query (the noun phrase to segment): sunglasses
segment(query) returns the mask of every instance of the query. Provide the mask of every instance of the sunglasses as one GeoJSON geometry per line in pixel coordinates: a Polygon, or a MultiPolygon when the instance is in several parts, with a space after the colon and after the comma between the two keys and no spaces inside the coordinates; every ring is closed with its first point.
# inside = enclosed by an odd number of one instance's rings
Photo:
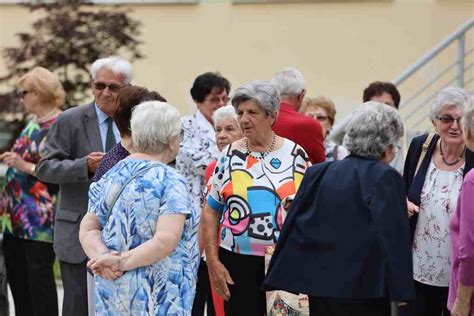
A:
{"type": "Polygon", "coordinates": [[[459,126],[460,125],[462,117],[456,118],[456,119],[451,116],[447,115],[442,115],[444,116],[437,116],[436,119],[437,119],[443,123],[446,124],[452,124],[455,120],[459,126]]]}
{"type": "Polygon", "coordinates": [[[95,81],[94,86],[95,89],[101,91],[106,89],[104,88],[108,88],[110,92],[117,92],[124,86],[122,86],[115,84],[107,84],[103,82],[96,82],[95,81]]]}

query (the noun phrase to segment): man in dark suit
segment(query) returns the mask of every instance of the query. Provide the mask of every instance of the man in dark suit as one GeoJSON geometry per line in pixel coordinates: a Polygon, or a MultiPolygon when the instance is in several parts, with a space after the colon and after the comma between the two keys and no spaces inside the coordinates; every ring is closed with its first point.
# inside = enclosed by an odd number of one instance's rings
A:
{"type": "Polygon", "coordinates": [[[36,169],[36,175],[42,181],[60,185],[59,202],[55,216],[54,233],[54,250],[60,262],[62,280],[64,288],[63,315],[88,315],[86,257],[79,242],[78,230],[81,220],[87,211],[88,199],[88,191],[91,180],[105,152],[111,149],[120,139],[120,135],[112,117],[116,107],[116,98],[119,91],[123,86],[130,84],[132,77],[132,66],[128,61],[118,57],[108,57],[96,61],[91,65],[92,89],[95,99],[92,103],[67,110],[59,116],[49,133],[45,148],[45,154],[36,169]]]}

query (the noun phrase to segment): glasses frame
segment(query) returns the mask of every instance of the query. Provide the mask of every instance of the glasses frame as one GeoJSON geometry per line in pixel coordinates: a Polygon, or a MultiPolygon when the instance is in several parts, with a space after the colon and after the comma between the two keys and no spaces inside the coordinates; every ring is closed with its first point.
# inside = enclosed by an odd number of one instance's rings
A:
{"type": "Polygon", "coordinates": [[[452,125],[454,122],[455,121],[457,122],[458,126],[462,126],[461,125],[462,116],[458,118],[455,119],[455,118],[449,115],[445,115],[441,116],[436,116],[436,119],[440,121],[441,123],[446,124],[452,125]]]}
{"type": "Polygon", "coordinates": [[[100,82],[94,82],[94,89],[100,91],[102,91],[106,89],[107,87],[109,90],[109,91],[114,93],[118,92],[124,87],[123,85],[121,86],[117,84],[113,83],[111,84],[107,84],[103,82],[99,81],[100,82]],[[98,86],[99,84],[99,88],[98,86]]]}

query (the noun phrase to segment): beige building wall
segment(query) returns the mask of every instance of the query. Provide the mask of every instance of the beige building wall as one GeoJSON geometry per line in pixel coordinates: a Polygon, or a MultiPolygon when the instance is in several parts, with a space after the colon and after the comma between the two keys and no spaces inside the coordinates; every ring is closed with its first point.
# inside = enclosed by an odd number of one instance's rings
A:
{"type": "MultiPolygon", "coordinates": [[[[294,66],[302,71],[307,81],[308,96],[327,95],[336,101],[340,119],[360,102],[363,88],[370,82],[376,80],[391,80],[435,45],[474,15],[473,1],[451,0],[411,0],[338,2],[334,1],[306,3],[268,4],[234,4],[229,0],[204,1],[194,5],[133,5],[133,16],[143,22],[143,51],[146,58],[135,63],[135,83],[159,91],[184,114],[190,113],[195,109],[189,95],[189,89],[195,77],[203,72],[218,70],[231,81],[233,88],[244,82],[254,79],[270,79],[277,70],[285,66],[294,66]]],[[[29,30],[29,26],[34,17],[27,9],[9,5],[0,5],[0,47],[15,45],[15,33],[29,30]]],[[[423,71],[418,83],[429,78],[439,67],[435,64],[423,71]]],[[[6,72],[0,56],[0,76],[6,72]]],[[[443,59],[453,58],[449,52],[443,59]]],[[[472,36],[467,39],[473,48],[472,36]]]]}

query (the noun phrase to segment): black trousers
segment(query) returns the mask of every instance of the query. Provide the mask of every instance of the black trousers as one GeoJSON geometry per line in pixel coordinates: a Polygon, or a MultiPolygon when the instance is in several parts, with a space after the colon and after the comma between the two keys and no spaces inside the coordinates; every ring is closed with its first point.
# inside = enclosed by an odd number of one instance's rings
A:
{"type": "Polygon", "coordinates": [[[87,278],[86,261],[76,264],[60,261],[61,275],[64,291],[64,296],[62,312],[62,316],[88,316],[87,278]]]}
{"type": "Polygon", "coordinates": [[[55,279],[54,278],[53,266],[55,257],[52,243],[22,239],[5,233],[3,241],[3,248],[7,273],[7,278],[13,295],[15,310],[15,315],[35,316],[42,315],[58,315],[58,303],[55,279]]]}
{"type": "Polygon", "coordinates": [[[192,316],[204,316],[205,306],[207,302],[207,316],[214,316],[215,314],[213,302],[211,292],[211,285],[206,262],[201,258],[201,259],[198,271],[196,289],[196,293],[192,309],[192,316]]]}
{"type": "Polygon", "coordinates": [[[415,281],[415,290],[416,298],[414,302],[411,302],[405,306],[400,307],[400,316],[449,316],[450,312],[447,308],[447,304],[449,289],[448,287],[442,287],[432,286],[415,281]]]}
{"type": "Polygon", "coordinates": [[[224,303],[225,316],[261,316],[266,314],[266,298],[265,291],[262,290],[262,286],[265,275],[264,257],[238,254],[220,248],[219,253],[220,260],[227,269],[235,285],[229,285],[230,294],[231,294],[230,300],[224,303]]]}
{"type": "Polygon", "coordinates": [[[353,302],[345,300],[317,298],[315,297],[309,297],[309,301],[310,315],[319,316],[386,316],[390,316],[390,302],[384,299],[359,302],[353,302]]]}

